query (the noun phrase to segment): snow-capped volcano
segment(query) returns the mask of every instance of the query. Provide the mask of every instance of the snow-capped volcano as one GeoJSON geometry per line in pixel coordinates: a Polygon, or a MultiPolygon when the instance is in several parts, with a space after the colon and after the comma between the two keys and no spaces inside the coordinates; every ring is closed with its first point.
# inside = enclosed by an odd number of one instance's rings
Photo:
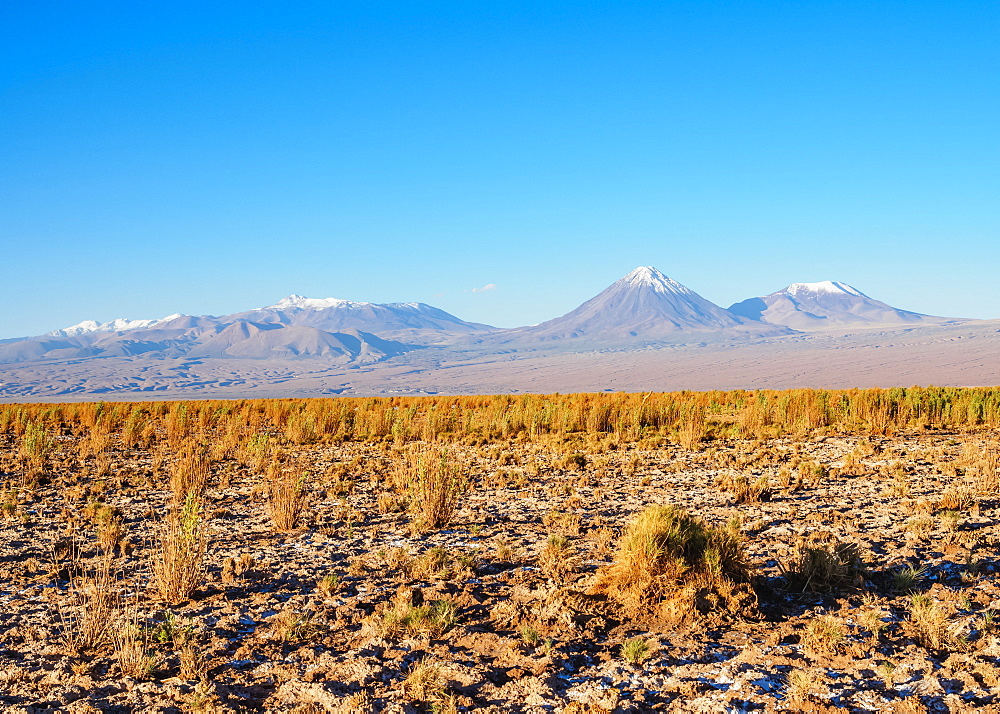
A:
{"type": "Polygon", "coordinates": [[[642,266],[636,268],[615,283],[615,285],[649,289],[655,292],[666,294],[697,295],[692,291],[680,283],[668,277],[652,266],[642,266]]]}
{"type": "MultiPolygon", "coordinates": [[[[635,269],[571,312],[535,326],[509,331],[513,337],[537,340],[585,338],[597,341],[626,341],[638,339],[655,340],[690,331],[721,331],[736,328],[743,330],[750,321],[735,315],[713,303],[652,267],[644,266],[635,269]]],[[[764,334],[784,334],[784,330],[756,323],[764,334]]]]}
{"type": "Polygon", "coordinates": [[[765,296],[748,299],[730,306],[729,311],[747,318],[804,331],[810,331],[839,328],[914,323],[946,323],[950,318],[936,317],[899,309],[872,298],[848,284],[834,281],[823,281],[811,283],[794,283],[783,289],[765,296]]]}
{"type": "Polygon", "coordinates": [[[180,312],[158,319],[132,320],[125,318],[119,318],[103,323],[92,320],[86,320],[69,327],[48,332],[45,336],[60,337],[69,337],[95,333],[107,333],[128,331],[146,328],[181,317],[180,312]]]}
{"type": "Polygon", "coordinates": [[[258,323],[276,323],[285,325],[311,327],[330,332],[341,332],[359,330],[392,340],[401,340],[405,342],[433,344],[448,341],[456,337],[496,329],[489,326],[464,321],[442,310],[423,303],[391,303],[383,304],[332,298],[311,298],[293,294],[269,306],[218,318],[223,321],[242,320],[258,323]]]}

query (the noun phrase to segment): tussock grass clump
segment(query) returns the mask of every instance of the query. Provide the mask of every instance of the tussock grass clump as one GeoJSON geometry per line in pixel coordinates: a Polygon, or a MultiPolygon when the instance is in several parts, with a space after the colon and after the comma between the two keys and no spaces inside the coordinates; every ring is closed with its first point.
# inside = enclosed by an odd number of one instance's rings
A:
{"type": "Polygon", "coordinates": [[[740,535],[733,529],[712,527],[677,506],[654,505],[647,508],[629,525],[619,542],[614,562],[598,572],[592,592],[605,595],[617,602],[631,615],[653,614],[658,619],[685,620],[699,613],[728,612],[735,615],[748,614],[756,609],[756,598],[751,588],[740,535]]]}
{"type": "Polygon", "coordinates": [[[802,638],[802,644],[807,653],[814,657],[825,654],[834,654],[842,645],[846,638],[846,632],[843,622],[832,616],[813,618],[807,625],[802,638]]]}
{"type": "Polygon", "coordinates": [[[326,633],[327,629],[324,625],[317,621],[316,615],[313,611],[299,612],[292,609],[287,609],[276,615],[272,624],[272,632],[281,642],[308,642],[317,638],[326,633]]]}
{"type": "Polygon", "coordinates": [[[211,463],[205,447],[201,444],[193,440],[189,440],[180,447],[179,454],[170,471],[170,487],[176,501],[182,502],[188,494],[193,493],[200,495],[204,490],[209,479],[211,463]]]}
{"type": "Polygon", "coordinates": [[[538,562],[544,574],[558,584],[563,584],[576,572],[579,564],[579,557],[575,545],[567,536],[560,534],[550,534],[539,554],[538,562]]]}
{"type": "Polygon", "coordinates": [[[918,643],[928,650],[937,651],[954,651],[964,649],[968,644],[962,623],[951,621],[949,609],[942,603],[925,594],[915,594],[910,597],[909,610],[909,629],[918,643]]]}
{"type": "Polygon", "coordinates": [[[719,489],[733,494],[736,504],[745,504],[771,501],[772,493],[767,475],[752,479],[745,475],[724,475],[718,481],[719,489]]]}
{"type": "Polygon", "coordinates": [[[854,543],[841,542],[829,534],[815,534],[800,543],[794,556],[789,563],[779,563],[789,590],[796,592],[828,592],[847,587],[853,587],[862,584],[865,571],[858,545],[854,543]]]}
{"type": "Polygon", "coordinates": [[[403,695],[412,702],[420,702],[430,705],[430,710],[444,713],[457,712],[456,697],[448,691],[447,678],[443,669],[440,665],[423,660],[414,663],[402,684],[403,695]]]}
{"type": "Polygon", "coordinates": [[[112,630],[112,644],[120,673],[125,676],[143,680],[149,679],[161,662],[154,650],[150,630],[144,627],[137,612],[133,609],[122,614],[112,630]]]}
{"type": "Polygon", "coordinates": [[[439,600],[429,604],[416,604],[411,601],[395,601],[374,620],[375,628],[382,637],[391,637],[406,634],[412,636],[421,635],[433,638],[442,634],[453,627],[457,621],[457,609],[450,601],[439,600]]]}
{"type": "Polygon", "coordinates": [[[635,637],[623,643],[620,648],[621,655],[624,660],[634,665],[640,665],[653,655],[652,648],[649,641],[641,637],[635,637]]]}
{"type": "Polygon", "coordinates": [[[892,589],[896,592],[909,592],[916,588],[926,575],[926,568],[915,566],[911,564],[903,567],[892,572],[892,589]]]}
{"type": "Polygon", "coordinates": [[[64,644],[72,651],[80,652],[98,647],[107,643],[114,629],[116,616],[121,607],[121,598],[119,592],[119,578],[111,571],[111,563],[109,559],[103,559],[91,576],[71,577],[68,589],[70,607],[59,611],[64,644]]]}

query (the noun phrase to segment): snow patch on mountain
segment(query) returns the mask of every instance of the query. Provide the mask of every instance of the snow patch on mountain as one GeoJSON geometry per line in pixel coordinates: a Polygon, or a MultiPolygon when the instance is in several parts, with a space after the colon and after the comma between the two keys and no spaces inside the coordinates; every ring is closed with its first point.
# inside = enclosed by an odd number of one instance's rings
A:
{"type": "Polygon", "coordinates": [[[690,289],[665,275],[652,266],[639,266],[618,281],[621,286],[648,288],[659,293],[669,294],[690,295],[695,294],[690,289]]]}
{"type": "Polygon", "coordinates": [[[312,309],[314,310],[345,306],[363,306],[371,303],[358,302],[335,298],[308,298],[297,294],[293,294],[280,300],[276,303],[260,309],[277,309],[277,310],[294,308],[303,309],[312,309]]]}
{"type": "Polygon", "coordinates": [[[52,331],[45,336],[60,337],[70,337],[94,333],[107,333],[120,332],[143,329],[181,317],[180,312],[157,319],[131,320],[127,318],[119,318],[103,323],[92,320],[85,320],[69,327],[52,331]]]}
{"type": "Polygon", "coordinates": [[[782,291],[793,295],[806,294],[846,294],[866,298],[868,296],[851,286],[844,283],[833,281],[821,281],[810,283],[793,283],[782,291]]]}

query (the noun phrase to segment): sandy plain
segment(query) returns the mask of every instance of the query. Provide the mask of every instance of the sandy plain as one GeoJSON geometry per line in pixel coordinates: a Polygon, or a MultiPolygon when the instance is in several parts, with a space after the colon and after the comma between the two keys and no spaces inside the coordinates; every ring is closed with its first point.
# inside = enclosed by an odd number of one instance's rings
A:
{"type": "Polygon", "coordinates": [[[567,343],[546,347],[499,351],[482,348],[426,348],[371,365],[343,367],[319,360],[195,360],[142,358],[107,358],[3,365],[0,371],[0,401],[71,401],[101,399],[273,398],[278,397],[582,392],[587,391],[659,391],[721,389],[853,388],[928,385],[982,386],[1000,383],[1000,320],[933,326],[832,332],[745,341],[689,337],[684,342],[615,347],[567,343]]]}

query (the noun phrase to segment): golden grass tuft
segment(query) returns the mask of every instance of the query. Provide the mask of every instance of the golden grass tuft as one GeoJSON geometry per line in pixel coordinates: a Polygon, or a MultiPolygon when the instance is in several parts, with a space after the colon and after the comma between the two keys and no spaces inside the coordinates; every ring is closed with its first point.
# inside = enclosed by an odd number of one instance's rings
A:
{"type": "Polygon", "coordinates": [[[857,544],[839,541],[828,533],[814,534],[800,542],[792,559],[786,563],[778,562],[789,589],[796,592],[828,592],[847,587],[855,587],[863,583],[865,570],[857,544]]]}
{"type": "Polygon", "coordinates": [[[676,506],[653,505],[647,508],[628,526],[619,542],[614,562],[598,572],[591,592],[605,595],[622,606],[626,613],[635,616],[651,613],[657,618],[674,621],[690,619],[700,613],[748,615],[756,610],[756,597],[749,585],[750,578],[739,533],[733,529],[712,527],[676,506]]]}

